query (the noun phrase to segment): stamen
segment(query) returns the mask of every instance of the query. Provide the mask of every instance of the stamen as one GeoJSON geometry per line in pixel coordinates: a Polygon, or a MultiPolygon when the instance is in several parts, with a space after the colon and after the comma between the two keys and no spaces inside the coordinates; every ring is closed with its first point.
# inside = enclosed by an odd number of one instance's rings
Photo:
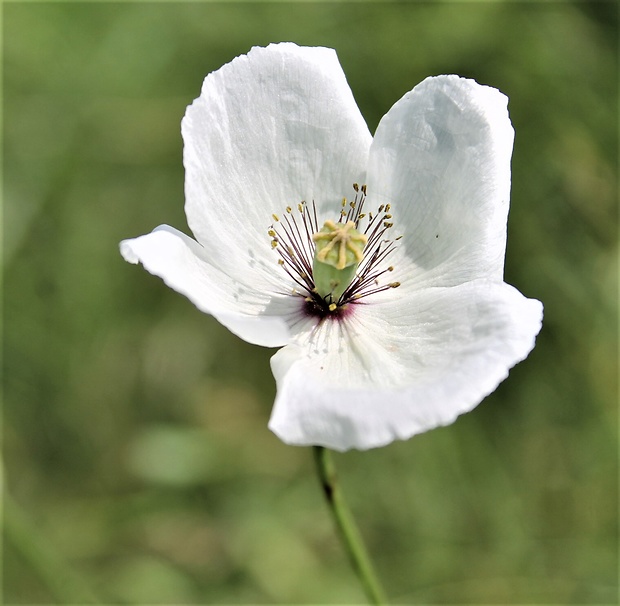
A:
{"type": "Polygon", "coordinates": [[[393,226],[390,204],[380,205],[376,213],[363,211],[367,193],[366,186],[353,183],[354,199],[342,198],[337,221],[327,220],[320,231],[316,205],[313,200],[311,210],[303,200],[293,207],[287,206],[283,220],[276,214],[271,215],[274,222],[267,231],[272,249],[278,252],[278,264],[294,282],[293,295],[303,297],[306,313],[323,318],[329,317],[338,318],[350,313],[348,303],[354,303],[367,296],[400,286],[399,282],[381,283],[381,279],[386,273],[395,271],[393,265],[379,269],[396,247],[395,242],[403,237],[389,238],[387,233],[393,226]],[[358,230],[362,219],[367,219],[363,232],[358,230]]]}

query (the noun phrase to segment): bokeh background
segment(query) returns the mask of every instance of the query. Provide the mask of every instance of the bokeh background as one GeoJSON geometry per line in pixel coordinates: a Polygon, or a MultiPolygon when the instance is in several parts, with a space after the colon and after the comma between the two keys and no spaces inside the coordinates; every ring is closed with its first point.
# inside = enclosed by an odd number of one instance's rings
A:
{"type": "Polygon", "coordinates": [[[266,428],[275,391],[266,350],[243,343],[143,269],[122,262],[117,243],[166,222],[184,230],[181,119],[206,74],[254,46],[282,40],[335,47],[371,132],[391,105],[428,74],[457,73],[497,87],[508,95],[516,137],[505,279],[545,304],[545,322],[535,350],[481,406],[452,425],[379,450],[335,456],[346,492],[393,603],[617,604],[617,140],[618,10],[616,2],[376,3],[4,3],[4,457],[5,463],[3,589],[5,603],[225,604],[266,603],[360,603],[364,598],[337,541],[315,477],[310,449],[282,445],[266,428]]]}

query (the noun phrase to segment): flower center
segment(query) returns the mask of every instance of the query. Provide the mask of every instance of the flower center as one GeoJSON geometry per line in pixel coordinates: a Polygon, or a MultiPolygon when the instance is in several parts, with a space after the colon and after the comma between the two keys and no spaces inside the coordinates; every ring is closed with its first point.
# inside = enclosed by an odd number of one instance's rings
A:
{"type": "Polygon", "coordinates": [[[312,239],[316,244],[315,260],[332,266],[338,270],[342,270],[350,266],[359,264],[363,258],[363,251],[368,239],[365,234],[361,234],[357,231],[355,222],[349,221],[342,227],[328,219],[319,233],[313,234],[312,239]]]}
{"type": "Polygon", "coordinates": [[[341,316],[349,310],[349,306],[370,295],[400,286],[399,282],[383,283],[384,274],[394,271],[392,266],[385,267],[383,263],[395,248],[395,242],[403,236],[394,239],[386,238],[386,234],[392,227],[390,205],[380,206],[376,213],[364,213],[363,209],[366,198],[366,185],[352,184],[356,195],[352,201],[343,198],[338,221],[327,220],[320,229],[314,202],[309,207],[304,200],[297,205],[297,213],[289,206],[283,218],[273,214],[274,222],[268,230],[272,247],[279,255],[278,263],[297,285],[293,290],[292,295],[303,297],[306,313],[320,318],[341,316]],[[360,232],[360,220],[369,217],[364,230],[360,232]]]}
{"type": "Polygon", "coordinates": [[[329,297],[334,301],[338,301],[354,278],[357,269],[364,256],[363,251],[368,239],[367,235],[357,232],[355,221],[348,221],[345,225],[328,220],[319,232],[313,234],[312,239],[316,246],[313,263],[313,278],[316,290],[323,299],[329,297]]]}

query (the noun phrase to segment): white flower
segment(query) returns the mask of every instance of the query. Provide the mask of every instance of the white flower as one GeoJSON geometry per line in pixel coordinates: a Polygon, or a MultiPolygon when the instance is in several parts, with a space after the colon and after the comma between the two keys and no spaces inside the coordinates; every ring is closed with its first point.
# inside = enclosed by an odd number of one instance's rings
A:
{"type": "Polygon", "coordinates": [[[457,416],[472,409],[506,377],[510,368],[529,354],[541,326],[542,304],[526,298],[503,281],[513,131],[507,112],[507,98],[496,90],[453,75],[427,78],[395,104],[381,120],[373,139],[358,109],[334,51],[285,43],[254,49],[206,77],[200,94],[183,117],[186,213],[196,241],[168,226],[120,244],[126,261],[139,263],[246,341],[263,346],[284,346],[271,358],[278,391],[269,426],[287,444],[321,445],[341,451],[381,446],[454,421],[457,416]],[[336,298],[313,292],[312,262],[316,237],[327,220],[338,226],[344,197],[353,234],[367,234],[363,258],[336,298]]]}

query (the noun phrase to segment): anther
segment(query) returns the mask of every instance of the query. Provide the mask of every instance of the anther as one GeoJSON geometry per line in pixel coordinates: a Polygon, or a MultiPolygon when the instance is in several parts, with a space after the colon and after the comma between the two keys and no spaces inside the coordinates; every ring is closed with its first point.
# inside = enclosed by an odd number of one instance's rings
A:
{"type": "Polygon", "coordinates": [[[342,197],[340,213],[335,209],[335,221],[326,221],[322,229],[319,228],[317,208],[313,201],[307,213],[305,201],[286,207],[285,212],[289,215],[282,220],[276,213],[272,215],[274,223],[267,231],[272,249],[277,249],[279,257],[277,262],[295,283],[292,294],[303,299],[306,305],[304,313],[322,318],[332,315],[339,318],[349,303],[388,289],[400,286],[399,282],[384,283],[380,276],[394,270],[394,266],[384,267],[383,262],[393,250],[395,241],[402,239],[402,234],[395,239],[386,237],[387,230],[393,226],[390,204],[381,205],[374,213],[363,212],[368,186],[354,183],[355,196],[353,200],[342,197]],[[366,219],[364,226],[358,231],[362,219],[366,219]]]}

